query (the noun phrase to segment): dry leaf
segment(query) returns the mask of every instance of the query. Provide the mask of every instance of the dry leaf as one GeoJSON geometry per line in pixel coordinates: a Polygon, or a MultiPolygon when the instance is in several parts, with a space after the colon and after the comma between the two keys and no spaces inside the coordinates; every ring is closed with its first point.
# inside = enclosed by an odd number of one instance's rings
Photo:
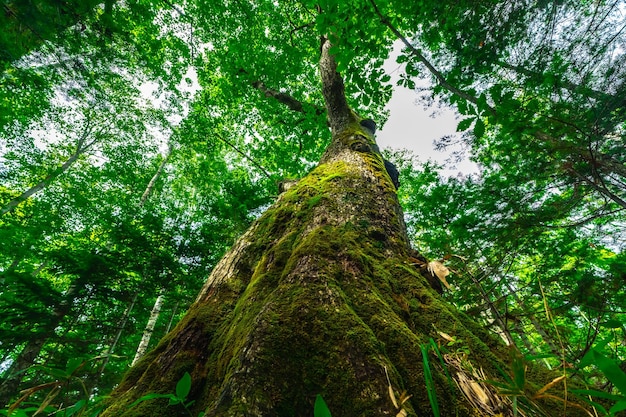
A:
{"type": "Polygon", "coordinates": [[[439,331],[440,336],[446,340],[450,342],[456,341],[451,337],[451,336],[446,333],[439,331]]]}
{"type": "Polygon", "coordinates": [[[470,383],[471,388],[475,395],[478,400],[482,403],[486,405],[488,405],[490,402],[489,396],[487,394],[479,384],[475,381],[471,380],[470,383]]]}
{"type": "Polygon", "coordinates": [[[554,379],[543,387],[537,391],[534,397],[537,397],[541,395],[555,385],[562,381],[567,376],[563,375],[562,375],[554,379]]]}
{"type": "Polygon", "coordinates": [[[399,407],[393,391],[393,389],[391,385],[388,386],[389,394],[389,395],[393,403],[395,408],[398,409],[399,407]]]}
{"type": "Polygon", "coordinates": [[[449,269],[442,264],[441,262],[437,261],[432,261],[428,263],[428,271],[437,277],[447,289],[450,289],[450,286],[447,281],[446,278],[450,273],[449,269]]]}
{"type": "Polygon", "coordinates": [[[405,417],[409,414],[406,412],[407,411],[403,409],[399,411],[396,415],[396,417],[405,417]]]}

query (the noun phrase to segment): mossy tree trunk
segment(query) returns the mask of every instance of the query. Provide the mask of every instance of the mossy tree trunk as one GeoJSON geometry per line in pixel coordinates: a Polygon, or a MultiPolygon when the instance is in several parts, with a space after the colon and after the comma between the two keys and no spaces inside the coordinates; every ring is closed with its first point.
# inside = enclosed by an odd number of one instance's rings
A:
{"type": "MultiPolygon", "coordinates": [[[[396,192],[371,133],[360,126],[360,118],[347,107],[341,80],[325,42],[322,49],[321,74],[333,140],[317,167],[285,192],[250,228],[216,266],[194,304],[174,330],[132,368],[114,393],[104,416],[133,416],[194,415],[204,412],[206,416],[312,416],[317,393],[322,395],[334,416],[397,416],[402,407],[411,415],[433,415],[428,396],[421,345],[451,337],[458,341],[459,358],[484,372],[488,378],[498,378],[497,366],[507,369],[500,358],[505,357],[504,345],[441,300],[412,263],[410,246],[396,192]],[[171,394],[186,371],[192,376],[192,386],[187,400],[195,400],[188,411],[179,405],[167,406],[167,399],[152,399],[130,406],[139,398],[150,393],[171,394]],[[397,408],[389,393],[389,380],[397,396],[402,390],[412,397],[397,408]]],[[[441,416],[488,415],[465,399],[452,381],[448,379],[436,355],[431,351],[429,364],[441,416]]],[[[461,369],[447,364],[449,374],[457,380],[461,369]]]]}

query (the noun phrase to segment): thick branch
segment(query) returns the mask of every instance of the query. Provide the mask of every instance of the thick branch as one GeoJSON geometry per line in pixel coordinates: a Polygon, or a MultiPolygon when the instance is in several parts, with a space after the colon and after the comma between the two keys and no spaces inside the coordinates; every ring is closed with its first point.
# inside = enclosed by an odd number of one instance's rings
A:
{"type": "Polygon", "coordinates": [[[330,52],[331,44],[328,38],[322,36],[320,67],[320,72],[322,80],[322,91],[326,106],[328,120],[333,136],[345,129],[349,124],[355,121],[355,117],[348,105],[345,95],[345,90],[343,80],[337,70],[337,66],[334,58],[330,52]]]}
{"type": "Polygon", "coordinates": [[[273,89],[268,88],[263,82],[259,81],[252,82],[252,86],[261,91],[266,97],[270,97],[275,99],[279,102],[287,106],[291,110],[303,113],[305,108],[301,102],[290,95],[273,89]]]}

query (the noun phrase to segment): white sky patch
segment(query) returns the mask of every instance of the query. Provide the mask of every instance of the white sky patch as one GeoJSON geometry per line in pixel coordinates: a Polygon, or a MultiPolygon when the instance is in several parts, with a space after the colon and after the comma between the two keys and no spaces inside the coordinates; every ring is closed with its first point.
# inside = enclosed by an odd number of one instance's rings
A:
{"type": "MultiPolygon", "coordinates": [[[[386,108],[390,111],[390,116],[382,129],[377,132],[377,142],[381,148],[400,149],[408,149],[414,152],[421,162],[432,160],[451,168],[442,170],[442,175],[448,176],[466,175],[479,172],[478,166],[467,159],[454,164],[448,161],[455,150],[461,150],[459,146],[451,146],[443,152],[435,149],[434,142],[445,136],[452,135],[457,137],[461,134],[455,131],[459,121],[459,114],[451,107],[440,107],[436,104],[426,108],[424,103],[419,102],[419,96],[417,92],[402,86],[395,85],[402,70],[396,59],[402,47],[401,42],[396,42],[392,53],[385,63],[384,68],[387,74],[391,75],[394,86],[392,97],[386,108]]],[[[424,84],[418,84],[418,88],[428,86],[424,84]]]]}

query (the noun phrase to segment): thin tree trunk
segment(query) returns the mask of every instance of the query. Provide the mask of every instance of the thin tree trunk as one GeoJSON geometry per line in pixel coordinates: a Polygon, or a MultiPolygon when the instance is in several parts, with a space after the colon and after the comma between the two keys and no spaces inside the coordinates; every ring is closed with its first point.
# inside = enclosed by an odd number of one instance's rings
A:
{"type": "Polygon", "coordinates": [[[24,371],[33,365],[34,361],[39,355],[43,346],[51,334],[45,333],[39,335],[35,338],[27,343],[13,363],[7,372],[7,377],[0,385],[0,410],[10,404],[11,397],[19,391],[18,387],[24,376],[24,371]]]}
{"type": "Polygon", "coordinates": [[[114,336],[109,339],[108,346],[102,353],[101,356],[103,356],[102,363],[97,374],[89,381],[89,387],[88,391],[91,395],[94,389],[98,384],[110,360],[110,356],[114,353],[121,336],[136,302],[139,293],[137,291],[124,311],[114,336]]]}
{"type": "Polygon", "coordinates": [[[528,338],[521,321],[516,321],[512,329],[513,331],[520,339],[525,348],[530,354],[535,355],[537,353],[534,347],[528,338]]]}
{"type": "Polygon", "coordinates": [[[164,299],[163,293],[160,293],[156,299],[149,318],[143,333],[142,338],[137,349],[136,354],[130,366],[134,366],[141,357],[143,357],[146,352],[154,330],[157,321],[159,317],[162,306],[164,299]]]}
{"type": "Polygon", "coordinates": [[[156,172],[151,179],[148,184],[144,192],[141,197],[140,202],[140,206],[144,205],[146,201],[153,192],[157,181],[162,174],[164,168],[167,164],[172,154],[173,150],[173,146],[171,143],[168,145],[168,149],[156,172]]]}
{"type": "Polygon", "coordinates": [[[169,322],[165,331],[166,335],[170,331],[175,317],[177,312],[178,307],[180,303],[180,301],[177,301],[173,307],[169,322]]]}
{"type": "Polygon", "coordinates": [[[7,203],[0,211],[0,216],[12,211],[23,202],[49,185],[58,177],[66,172],[78,159],[84,153],[95,143],[96,139],[94,139],[88,142],[87,138],[91,133],[93,128],[89,119],[87,125],[83,134],[79,141],[73,154],[60,166],[48,175],[42,180],[7,203]]]}
{"type": "Polygon", "coordinates": [[[107,350],[105,353],[106,355],[101,366],[99,374],[102,375],[110,359],[109,355],[113,354],[130,315],[138,297],[138,293],[135,293],[133,298],[127,307],[124,312],[116,333],[107,350]]]}
{"type": "MultiPolygon", "coordinates": [[[[89,392],[92,392],[97,385],[105,370],[110,360],[110,355],[113,354],[133,308],[139,295],[139,291],[136,291],[130,303],[124,311],[115,335],[106,350],[102,352],[104,358],[98,373],[90,383],[90,387],[89,392]]],[[[167,151],[153,176],[146,187],[140,199],[140,207],[144,205],[147,200],[154,192],[155,187],[158,180],[161,176],[173,152],[173,145],[169,143],[167,151]]],[[[137,349],[133,364],[145,351],[149,343],[154,324],[149,332],[150,320],[142,335],[142,339],[137,349]],[[141,349],[143,352],[139,357],[139,356],[141,349]]],[[[153,311],[157,307],[157,303],[162,303],[162,296],[158,296],[153,311]]]]}
{"type": "Polygon", "coordinates": [[[466,268],[466,272],[470,277],[475,286],[479,291],[484,301],[487,305],[497,325],[500,329],[500,333],[508,345],[515,346],[515,342],[512,337],[510,332],[502,316],[499,311],[491,300],[491,299],[482,286],[478,279],[466,268]]]}
{"type": "MultiPolygon", "coordinates": [[[[551,353],[559,357],[562,356],[562,352],[558,349],[554,342],[537,319],[534,314],[530,314],[528,318],[535,330],[542,338],[546,344],[550,349],[551,353]]],[[[526,311],[528,310],[522,299],[518,296],[516,291],[509,285],[507,284],[509,290],[513,296],[521,311],[526,311]]]]}
{"type": "MultiPolygon", "coordinates": [[[[132,361],[131,366],[135,364],[146,352],[155,326],[158,319],[164,298],[164,296],[161,292],[157,297],[153,306],[149,319],[142,335],[142,338],[137,348],[135,356],[132,361]]],[[[152,177],[140,199],[140,206],[143,206],[153,192],[157,181],[161,176],[165,166],[168,162],[173,150],[172,144],[170,143],[166,154],[153,177],[152,177]]]]}

